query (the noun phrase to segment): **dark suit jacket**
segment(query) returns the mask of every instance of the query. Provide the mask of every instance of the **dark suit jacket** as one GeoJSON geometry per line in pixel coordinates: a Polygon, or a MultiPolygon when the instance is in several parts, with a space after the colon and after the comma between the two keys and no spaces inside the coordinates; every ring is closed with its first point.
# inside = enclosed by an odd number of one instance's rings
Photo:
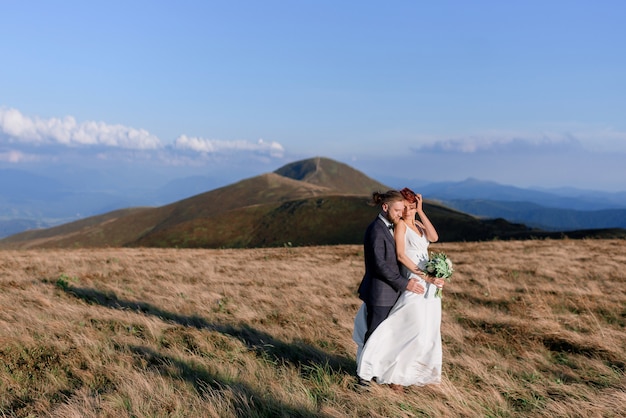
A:
{"type": "Polygon", "coordinates": [[[378,217],[368,226],[365,234],[364,245],[365,273],[358,290],[359,296],[365,303],[376,306],[393,306],[400,295],[407,287],[409,279],[401,275],[397,259],[394,239],[383,220],[378,217]]]}

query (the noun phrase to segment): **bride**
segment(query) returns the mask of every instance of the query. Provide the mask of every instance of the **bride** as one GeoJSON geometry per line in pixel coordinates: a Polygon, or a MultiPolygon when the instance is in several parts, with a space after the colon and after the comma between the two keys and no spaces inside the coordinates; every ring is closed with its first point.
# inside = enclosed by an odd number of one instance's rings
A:
{"type": "Polygon", "coordinates": [[[403,273],[406,277],[418,279],[425,289],[425,294],[418,294],[405,290],[398,299],[389,315],[374,332],[364,345],[366,307],[362,305],[356,317],[353,338],[357,345],[357,373],[360,378],[367,381],[375,380],[378,384],[389,384],[395,387],[441,383],[442,353],[440,325],[441,321],[441,299],[434,296],[436,287],[442,287],[445,280],[428,276],[422,270],[428,259],[428,244],[438,240],[438,235],[434,227],[425,214],[422,205],[422,196],[405,187],[401,192],[406,201],[403,216],[394,229],[397,256],[403,273]],[[416,220],[416,212],[420,220],[416,220]]]}

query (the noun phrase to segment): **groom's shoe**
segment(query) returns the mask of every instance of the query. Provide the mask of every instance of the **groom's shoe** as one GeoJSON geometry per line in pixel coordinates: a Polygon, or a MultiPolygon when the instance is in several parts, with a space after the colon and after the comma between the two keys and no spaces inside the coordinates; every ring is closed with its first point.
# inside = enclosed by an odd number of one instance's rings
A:
{"type": "Polygon", "coordinates": [[[371,386],[371,382],[362,378],[358,377],[357,378],[357,385],[360,387],[364,388],[368,388],[371,386]]]}

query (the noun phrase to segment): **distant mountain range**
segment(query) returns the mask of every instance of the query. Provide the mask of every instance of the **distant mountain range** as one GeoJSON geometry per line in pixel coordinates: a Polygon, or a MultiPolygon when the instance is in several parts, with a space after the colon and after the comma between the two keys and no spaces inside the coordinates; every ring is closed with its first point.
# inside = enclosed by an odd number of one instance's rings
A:
{"type": "MultiPolygon", "coordinates": [[[[385,190],[389,187],[344,164],[326,158],[318,157],[288,164],[275,171],[211,190],[209,178],[199,177],[176,181],[152,195],[154,201],[187,193],[184,198],[165,205],[133,205],[130,198],[105,192],[71,193],[61,184],[47,178],[16,171],[0,170],[0,176],[13,176],[13,181],[0,183],[0,208],[3,214],[0,233],[2,247],[132,246],[227,247],[361,243],[364,228],[376,212],[367,204],[373,190],[385,190]],[[197,189],[205,191],[187,197],[197,189]],[[76,210],[71,218],[68,208],[76,210]],[[81,214],[94,212],[90,217],[81,214]]],[[[565,230],[571,236],[621,235],[615,228],[626,228],[626,195],[574,190],[545,191],[524,189],[469,178],[462,182],[424,184],[413,189],[425,195],[430,218],[439,222],[442,240],[475,240],[554,236],[565,230]]]]}
{"type": "MultiPolygon", "coordinates": [[[[368,205],[373,190],[386,190],[387,186],[342,163],[319,157],[289,164],[275,171],[247,179],[166,205],[152,208],[143,207],[122,209],[45,229],[31,230],[10,236],[0,241],[0,248],[82,248],[112,246],[178,247],[183,248],[241,248],[245,247],[360,244],[366,227],[376,215],[378,208],[368,205]]],[[[446,207],[435,202],[429,201],[425,203],[430,219],[438,226],[441,239],[446,241],[521,238],[545,234],[519,224],[513,224],[503,220],[483,220],[446,207]]]]}
{"type": "Polygon", "coordinates": [[[46,228],[124,208],[140,206],[158,206],[176,201],[218,187],[219,181],[206,176],[196,176],[173,180],[161,187],[153,189],[147,188],[143,189],[135,188],[120,190],[94,176],[83,173],[78,174],[85,176],[84,180],[77,182],[61,181],[46,175],[36,174],[21,170],[9,169],[0,169],[0,238],[34,228],[46,228]]]}
{"type": "Polygon", "coordinates": [[[469,179],[463,182],[433,183],[419,188],[425,196],[439,201],[447,206],[476,216],[488,218],[503,218],[509,221],[522,223],[537,228],[554,231],[564,231],[584,229],[613,228],[626,228],[626,192],[610,193],[569,189],[562,189],[550,191],[533,190],[501,185],[493,182],[469,179]]]}
{"type": "Polygon", "coordinates": [[[613,193],[573,189],[525,189],[517,187],[504,185],[489,181],[484,181],[470,178],[461,182],[451,182],[431,183],[420,188],[425,194],[434,195],[439,199],[446,200],[482,200],[516,202],[529,202],[545,207],[578,210],[596,210],[621,208],[626,210],[626,192],[613,193]]]}

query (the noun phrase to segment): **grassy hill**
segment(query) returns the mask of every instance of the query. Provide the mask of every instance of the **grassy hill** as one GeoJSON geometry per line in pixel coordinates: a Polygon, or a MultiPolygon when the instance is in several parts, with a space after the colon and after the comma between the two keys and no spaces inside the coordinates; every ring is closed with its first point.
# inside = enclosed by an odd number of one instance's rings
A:
{"type": "Polygon", "coordinates": [[[323,186],[345,195],[360,195],[371,196],[373,191],[386,191],[389,187],[369,178],[362,173],[345,164],[327,158],[317,157],[311,159],[295,162],[284,166],[274,172],[279,175],[311,184],[323,186]]]}
{"type": "Polygon", "coordinates": [[[381,385],[365,391],[356,385],[355,345],[352,339],[353,319],[361,303],[355,293],[364,271],[361,245],[278,248],[226,249],[120,248],[0,251],[0,416],[13,417],[319,417],[324,418],[365,417],[626,417],[626,260],[622,240],[545,240],[436,243],[429,249],[446,252],[455,263],[455,274],[444,290],[442,326],[443,372],[441,385],[408,388],[404,395],[381,385]]]}
{"type": "MultiPolygon", "coordinates": [[[[110,247],[242,248],[247,247],[360,244],[367,225],[376,215],[378,209],[369,205],[372,192],[388,190],[386,186],[343,164],[329,159],[319,157],[289,164],[273,172],[250,178],[167,205],[154,208],[131,208],[119,210],[46,229],[28,231],[8,237],[0,241],[0,248],[87,248],[110,247]]],[[[442,241],[476,241],[480,240],[560,236],[502,220],[483,220],[445,207],[435,202],[426,201],[425,210],[437,228],[442,241]]],[[[586,235],[615,236],[619,231],[586,232],[586,235]]]]}

